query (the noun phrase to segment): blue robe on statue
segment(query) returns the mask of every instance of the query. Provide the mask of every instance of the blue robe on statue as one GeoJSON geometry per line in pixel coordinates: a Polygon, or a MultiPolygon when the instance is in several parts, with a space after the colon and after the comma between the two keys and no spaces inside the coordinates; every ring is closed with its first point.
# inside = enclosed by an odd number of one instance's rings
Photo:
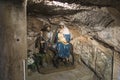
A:
{"type": "Polygon", "coordinates": [[[57,56],[63,58],[68,58],[70,54],[70,44],[68,44],[66,45],[60,42],[57,43],[57,48],[58,52],[57,56]]]}

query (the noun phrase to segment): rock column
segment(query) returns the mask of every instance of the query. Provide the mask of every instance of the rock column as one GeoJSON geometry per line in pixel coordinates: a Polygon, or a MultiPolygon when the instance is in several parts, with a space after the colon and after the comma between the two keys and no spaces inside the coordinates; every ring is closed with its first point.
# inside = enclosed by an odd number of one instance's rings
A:
{"type": "Polygon", "coordinates": [[[26,22],[26,2],[28,1],[22,0],[0,0],[0,80],[24,80],[24,60],[26,59],[27,47],[27,42],[26,38],[27,33],[26,22]]]}

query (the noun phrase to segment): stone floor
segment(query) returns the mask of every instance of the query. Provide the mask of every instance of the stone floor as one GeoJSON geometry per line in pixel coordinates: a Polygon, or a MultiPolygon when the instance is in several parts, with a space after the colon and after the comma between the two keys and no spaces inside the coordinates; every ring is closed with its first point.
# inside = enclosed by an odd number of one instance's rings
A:
{"type": "Polygon", "coordinates": [[[98,80],[100,79],[96,79],[96,78],[93,72],[88,69],[85,65],[77,65],[74,69],[68,70],[63,70],[65,71],[62,70],[58,72],[58,71],[53,73],[45,74],[40,74],[37,72],[35,72],[28,76],[27,80],[98,80]]]}

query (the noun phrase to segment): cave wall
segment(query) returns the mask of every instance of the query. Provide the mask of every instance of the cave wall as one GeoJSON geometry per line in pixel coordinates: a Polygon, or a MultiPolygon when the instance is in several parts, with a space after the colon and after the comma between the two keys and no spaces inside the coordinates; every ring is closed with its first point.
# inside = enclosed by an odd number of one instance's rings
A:
{"type": "MultiPolygon", "coordinates": [[[[35,37],[30,37],[30,35],[34,35],[39,32],[37,31],[39,29],[43,27],[45,25],[43,24],[50,23],[53,28],[53,32],[58,25],[60,21],[63,21],[70,30],[73,35],[73,40],[70,42],[73,44],[74,48],[74,53],[76,56],[76,62],[79,64],[84,63],[88,68],[89,66],[90,70],[94,72],[95,76],[100,79],[103,80],[117,80],[119,75],[119,58],[117,58],[119,54],[120,51],[119,50],[120,46],[119,45],[120,40],[119,36],[120,32],[119,33],[120,27],[120,23],[119,25],[120,18],[120,14],[118,10],[114,8],[102,6],[102,7],[97,6],[93,5],[95,6],[81,6],[82,7],[82,11],[80,7],[80,11],[67,15],[62,15],[65,13],[71,12],[68,9],[64,10],[64,8],[57,9],[58,7],[55,9],[55,5],[52,11],[51,9],[50,15],[52,14],[52,16],[50,16],[42,15],[44,14],[38,11],[37,16],[32,17],[30,20],[28,15],[28,26],[31,31],[29,33],[31,32],[31,34],[29,34],[28,43],[30,39],[33,43],[34,43],[33,38],[35,41],[35,37]],[[33,26],[33,28],[30,28],[30,26],[33,26]],[[61,14],[61,13],[63,10],[63,14],[61,14]],[[35,29],[35,28],[37,29],[36,31],[35,29]],[[84,7],[84,11],[83,8],[84,7]],[[39,12],[39,16],[38,14],[39,12]]],[[[34,52],[34,45],[30,48],[32,48],[34,52]]],[[[49,14],[49,10],[48,13],[46,14],[49,14]]],[[[48,10],[50,9],[49,7],[48,10]]],[[[93,78],[94,80],[94,75],[93,78]]]]}
{"type": "MultiPolygon", "coordinates": [[[[84,35],[85,32],[86,34],[86,30],[82,29],[81,30],[80,26],[78,30],[78,26],[69,25],[69,28],[72,34],[73,38],[74,39],[70,42],[73,44],[74,48],[74,53],[76,57],[76,63],[79,64],[83,63],[93,71],[95,75],[94,75],[94,76],[92,74],[93,80],[96,75],[98,78],[99,79],[105,80],[109,80],[113,77],[111,77],[112,73],[112,58],[113,52],[109,49],[100,44],[96,41],[90,36],[88,34],[84,35]]],[[[36,33],[36,31],[32,31],[33,34],[29,34],[28,39],[28,44],[28,48],[31,49],[36,52],[36,49],[34,47],[34,42],[36,38],[37,37],[30,37],[30,35],[35,35],[36,33]],[[31,44],[33,45],[29,46],[31,44]]],[[[56,20],[56,18],[52,19],[51,22],[53,19],[53,22],[59,20],[60,20],[60,18],[56,20]]],[[[35,19],[31,19],[34,20],[38,21],[38,20],[36,17],[35,19]]],[[[51,25],[55,27],[57,26],[53,25],[51,25]]],[[[43,26],[42,24],[41,29],[43,26]]],[[[34,21],[31,22],[34,23],[34,21]]],[[[34,27],[36,25],[35,23],[34,27]]],[[[45,21],[44,24],[46,23],[45,21]]],[[[38,27],[40,27],[39,25],[38,27]]],[[[40,22],[41,24],[41,21],[40,22]]]]}

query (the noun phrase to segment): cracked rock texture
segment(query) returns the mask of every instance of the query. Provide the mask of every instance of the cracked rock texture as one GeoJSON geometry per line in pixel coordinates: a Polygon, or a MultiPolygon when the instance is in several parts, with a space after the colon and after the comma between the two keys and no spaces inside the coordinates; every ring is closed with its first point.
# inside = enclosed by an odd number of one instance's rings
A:
{"type": "MultiPolygon", "coordinates": [[[[119,62],[120,60],[120,36],[119,38],[120,32],[120,13],[118,9],[118,8],[115,7],[115,3],[117,5],[119,2],[120,1],[111,3],[112,0],[101,1],[99,0],[75,0],[80,2],[79,5],[79,9],[77,8],[73,10],[67,9],[69,8],[65,9],[64,7],[56,6],[52,5],[48,7],[48,5],[40,2],[36,3],[32,3],[32,4],[28,6],[28,49],[35,51],[34,46],[34,41],[36,38],[36,36],[35,36],[44,25],[49,23],[52,27],[53,33],[60,21],[63,21],[70,30],[72,34],[73,38],[74,39],[70,42],[72,43],[74,47],[74,51],[76,62],[77,65],[81,65],[84,64],[88,69],[89,67],[90,71],[94,73],[94,75],[92,74],[87,76],[91,76],[93,79],[94,80],[119,80],[120,68],[119,62]],[[89,5],[85,2],[90,3],[92,3],[91,6],[87,6],[89,5]],[[86,4],[83,5],[82,6],[81,1],[85,3],[86,4]],[[98,6],[98,4],[101,5],[103,6],[98,6]],[[95,76],[98,78],[93,78],[95,76]],[[32,10],[31,8],[32,6],[32,10]],[[36,11],[35,9],[36,7],[36,11]]],[[[73,3],[72,0],[71,1],[68,5],[73,3]]],[[[80,79],[73,79],[76,80],[82,80],[80,79]]],[[[63,1],[63,0],[56,0],[59,1],[63,1]]],[[[64,1],[68,1],[69,0],[65,0],[64,1]]],[[[65,75],[64,71],[63,74],[65,75]]]]}

